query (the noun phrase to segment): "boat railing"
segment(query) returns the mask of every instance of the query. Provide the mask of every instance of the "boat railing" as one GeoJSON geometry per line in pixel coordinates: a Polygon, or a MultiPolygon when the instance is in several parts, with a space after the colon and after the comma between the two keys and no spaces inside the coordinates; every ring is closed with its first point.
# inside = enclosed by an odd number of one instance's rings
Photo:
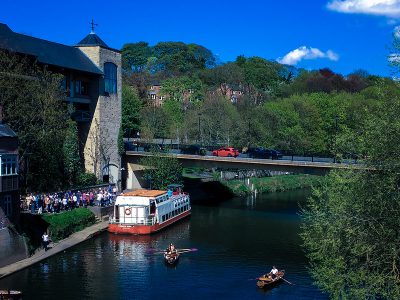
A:
{"type": "Polygon", "coordinates": [[[114,217],[110,218],[109,222],[112,224],[131,225],[142,225],[151,226],[155,224],[156,223],[156,219],[155,216],[150,216],[146,217],[122,217],[116,218],[114,217]]]}

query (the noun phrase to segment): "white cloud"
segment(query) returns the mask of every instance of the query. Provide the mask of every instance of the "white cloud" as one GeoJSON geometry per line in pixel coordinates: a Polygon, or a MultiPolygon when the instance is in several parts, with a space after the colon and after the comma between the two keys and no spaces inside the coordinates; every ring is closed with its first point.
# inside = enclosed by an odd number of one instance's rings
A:
{"type": "Polygon", "coordinates": [[[378,15],[387,17],[392,18],[400,18],[400,0],[332,0],[327,4],[327,8],[334,11],[345,13],[356,13],[365,14],[378,15]]]}
{"type": "Polygon", "coordinates": [[[324,52],[316,48],[315,48],[303,46],[291,51],[288,53],[282,58],[278,58],[277,61],[282,64],[292,65],[296,65],[299,62],[304,59],[308,59],[327,58],[333,61],[337,61],[339,59],[339,55],[334,52],[331,50],[324,52]]]}

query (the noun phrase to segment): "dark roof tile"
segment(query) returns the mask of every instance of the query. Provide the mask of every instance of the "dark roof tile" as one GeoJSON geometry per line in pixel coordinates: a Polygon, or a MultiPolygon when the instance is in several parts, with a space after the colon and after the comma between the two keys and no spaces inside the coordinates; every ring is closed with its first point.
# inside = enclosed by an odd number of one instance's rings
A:
{"type": "Polygon", "coordinates": [[[0,23],[0,49],[32,56],[36,57],[40,63],[76,70],[98,74],[103,74],[103,72],[80,50],[74,47],[52,42],[37,38],[13,32],[7,25],[0,23]]]}

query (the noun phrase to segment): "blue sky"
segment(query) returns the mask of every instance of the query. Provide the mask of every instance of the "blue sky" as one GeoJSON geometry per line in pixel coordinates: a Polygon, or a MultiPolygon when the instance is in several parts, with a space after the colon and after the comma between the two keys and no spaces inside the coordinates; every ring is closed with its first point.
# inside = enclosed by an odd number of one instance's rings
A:
{"type": "Polygon", "coordinates": [[[93,17],[99,25],[95,32],[111,47],[120,49],[124,43],[146,41],[153,45],[160,41],[182,41],[188,43],[195,43],[205,46],[218,56],[221,61],[232,61],[239,55],[263,57],[269,59],[279,59],[284,62],[308,69],[328,67],[335,71],[346,75],[357,69],[363,69],[372,74],[390,76],[391,72],[387,60],[392,41],[392,34],[396,26],[400,25],[400,0],[244,0],[216,0],[180,1],[176,0],[130,1],[115,0],[111,1],[49,1],[1,0],[0,23],[6,23],[13,31],[73,46],[91,31],[89,23],[93,17]]]}

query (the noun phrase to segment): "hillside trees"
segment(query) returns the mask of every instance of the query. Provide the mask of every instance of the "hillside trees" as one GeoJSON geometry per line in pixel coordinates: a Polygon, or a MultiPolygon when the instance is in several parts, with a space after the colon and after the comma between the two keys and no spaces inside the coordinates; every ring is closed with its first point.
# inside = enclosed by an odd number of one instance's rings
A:
{"type": "Polygon", "coordinates": [[[147,42],[140,42],[134,43],[125,44],[121,50],[122,54],[122,63],[123,69],[137,73],[143,71],[148,65],[148,61],[152,54],[152,50],[150,46],[149,46],[147,42]]]}
{"type": "Polygon", "coordinates": [[[134,134],[140,131],[140,112],[142,108],[142,101],[140,100],[136,89],[127,85],[123,85],[122,92],[122,125],[123,135],[129,138],[134,134]]]}
{"type": "Polygon", "coordinates": [[[149,185],[154,189],[158,189],[165,190],[169,184],[176,183],[181,183],[182,178],[182,166],[177,158],[167,154],[163,154],[157,151],[153,151],[152,156],[145,157],[140,160],[140,163],[147,167],[144,171],[144,177],[149,181],[149,185]]]}

